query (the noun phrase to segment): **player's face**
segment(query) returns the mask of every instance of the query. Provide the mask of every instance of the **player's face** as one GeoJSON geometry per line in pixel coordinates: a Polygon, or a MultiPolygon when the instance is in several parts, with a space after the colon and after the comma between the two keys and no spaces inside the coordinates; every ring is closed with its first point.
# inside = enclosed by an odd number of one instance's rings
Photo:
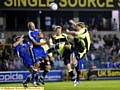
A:
{"type": "Polygon", "coordinates": [[[42,32],[39,32],[40,37],[43,38],[44,36],[42,32]]]}
{"type": "Polygon", "coordinates": [[[34,31],[35,30],[35,26],[34,23],[30,23],[29,27],[30,29],[30,30],[34,31]]]}
{"type": "Polygon", "coordinates": [[[76,26],[76,28],[78,31],[82,29],[81,28],[80,26],[76,26]]]}
{"type": "Polygon", "coordinates": [[[61,28],[57,28],[59,29],[56,29],[56,35],[60,35],[61,33],[61,28]]]}

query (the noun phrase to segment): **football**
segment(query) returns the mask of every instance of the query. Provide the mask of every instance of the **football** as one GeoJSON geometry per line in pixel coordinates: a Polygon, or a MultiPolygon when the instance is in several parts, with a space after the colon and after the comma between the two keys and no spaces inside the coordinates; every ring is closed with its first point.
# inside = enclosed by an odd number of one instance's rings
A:
{"type": "Polygon", "coordinates": [[[57,11],[58,7],[57,3],[51,3],[50,6],[51,9],[55,11],[56,9],[57,11]]]}

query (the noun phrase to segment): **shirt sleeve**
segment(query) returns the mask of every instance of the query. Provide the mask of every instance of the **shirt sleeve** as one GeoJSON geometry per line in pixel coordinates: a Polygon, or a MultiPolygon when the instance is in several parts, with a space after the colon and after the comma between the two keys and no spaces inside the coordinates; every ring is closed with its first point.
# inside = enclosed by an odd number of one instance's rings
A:
{"type": "Polygon", "coordinates": [[[28,35],[30,39],[31,40],[37,41],[36,40],[36,39],[35,35],[31,32],[29,31],[28,35]]]}
{"type": "Polygon", "coordinates": [[[18,56],[19,57],[20,57],[19,52],[19,46],[17,44],[17,46],[13,48],[17,54],[18,56]]]}
{"type": "Polygon", "coordinates": [[[19,46],[17,44],[17,46],[13,48],[17,53],[19,50],[19,46]]]}

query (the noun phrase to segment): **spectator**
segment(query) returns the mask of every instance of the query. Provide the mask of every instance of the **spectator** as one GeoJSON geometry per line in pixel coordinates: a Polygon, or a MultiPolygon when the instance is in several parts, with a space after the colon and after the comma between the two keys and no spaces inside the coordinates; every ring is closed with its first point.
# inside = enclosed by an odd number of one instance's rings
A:
{"type": "Polygon", "coordinates": [[[95,33],[92,38],[93,42],[94,42],[99,39],[95,36],[97,35],[95,33]]]}
{"type": "Polygon", "coordinates": [[[56,26],[56,22],[53,22],[52,27],[53,32],[56,26]]]}
{"type": "Polygon", "coordinates": [[[15,71],[15,67],[12,61],[10,61],[9,70],[13,71],[14,69],[15,71]]]}
{"type": "Polygon", "coordinates": [[[103,52],[101,58],[100,56],[100,60],[101,64],[106,64],[107,60],[106,61],[106,56],[105,52],[103,52]]]}
{"type": "Polygon", "coordinates": [[[93,45],[96,50],[100,48],[100,46],[98,40],[96,40],[93,45]]]}
{"type": "Polygon", "coordinates": [[[5,48],[2,53],[2,61],[5,59],[9,60],[7,59],[9,59],[9,55],[10,55],[7,50],[6,48],[5,48]]]}
{"type": "Polygon", "coordinates": [[[53,60],[54,69],[57,70],[59,66],[59,64],[58,60],[54,59],[56,60],[53,60]]]}
{"type": "Polygon", "coordinates": [[[63,22],[61,22],[60,25],[63,29],[63,22]]]}
{"type": "Polygon", "coordinates": [[[63,30],[65,30],[69,28],[70,27],[68,23],[69,22],[65,22],[65,24],[63,26],[63,30]]]}
{"type": "Polygon", "coordinates": [[[104,30],[103,25],[103,23],[101,21],[98,25],[98,31],[103,31],[104,30]]]}
{"type": "Polygon", "coordinates": [[[13,63],[16,68],[16,69],[20,70],[22,66],[22,63],[19,57],[16,56],[14,59],[13,63]]]}
{"type": "Polygon", "coordinates": [[[112,57],[111,54],[111,52],[106,52],[106,59],[108,63],[112,57]]]}
{"type": "Polygon", "coordinates": [[[103,38],[104,42],[107,43],[107,37],[108,39],[107,35],[104,35],[103,38]]]}
{"type": "Polygon", "coordinates": [[[95,62],[91,62],[90,67],[90,69],[96,69],[98,67],[93,63],[95,62]]]}
{"type": "Polygon", "coordinates": [[[117,31],[117,23],[115,18],[114,17],[112,24],[112,31],[117,31]]]}
{"type": "Polygon", "coordinates": [[[110,47],[108,46],[106,46],[105,51],[105,53],[111,53],[110,47]]]}
{"type": "Polygon", "coordinates": [[[116,64],[117,68],[120,68],[120,59],[119,57],[116,64]]]}
{"type": "Polygon", "coordinates": [[[6,59],[4,59],[2,67],[3,72],[4,71],[8,71],[9,65],[8,60],[6,59]]]}
{"type": "Polygon", "coordinates": [[[111,55],[113,56],[118,54],[118,49],[117,51],[116,46],[113,46],[111,49],[111,55]]]}
{"type": "Polygon", "coordinates": [[[104,48],[105,44],[104,40],[101,38],[101,35],[98,35],[99,40],[98,43],[99,41],[99,46],[102,48],[104,48]]]}
{"type": "Polygon", "coordinates": [[[59,67],[62,71],[65,67],[63,60],[59,60],[59,67]]]}
{"type": "Polygon", "coordinates": [[[94,27],[92,31],[95,32],[97,32],[97,30],[98,32],[97,27],[94,27]]]}
{"type": "Polygon", "coordinates": [[[119,39],[115,33],[113,36],[113,40],[115,46],[116,45],[119,43],[119,39]]]}
{"type": "Polygon", "coordinates": [[[112,68],[110,69],[114,68],[114,62],[112,58],[110,58],[110,60],[107,64],[107,68],[112,68]]]}
{"type": "Polygon", "coordinates": [[[91,60],[95,60],[96,58],[96,52],[94,52],[96,51],[92,52],[91,56],[91,60]]]}
{"type": "Polygon", "coordinates": [[[106,42],[106,46],[108,46],[112,47],[113,43],[113,39],[111,35],[112,34],[109,34],[107,39],[106,40],[105,44],[106,42]]]}
{"type": "Polygon", "coordinates": [[[94,62],[91,62],[90,69],[88,72],[88,80],[97,80],[97,76],[95,72],[93,70],[97,68],[94,64],[94,62]]]}
{"type": "Polygon", "coordinates": [[[58,69],[59,65],[58,59],[58,55],[56,54],[54,54],[53,61],[53,65],[54,65],[53,69],[56,69],[54,70],[58,69]]]}

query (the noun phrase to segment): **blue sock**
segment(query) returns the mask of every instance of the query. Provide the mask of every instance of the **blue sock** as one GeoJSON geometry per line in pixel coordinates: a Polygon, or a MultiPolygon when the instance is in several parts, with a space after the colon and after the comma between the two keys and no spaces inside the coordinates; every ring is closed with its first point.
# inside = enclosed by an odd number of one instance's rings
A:
{"type": "Polygon", "coordinates": [[[33,69],[32,77],[31,81],[32,80],[33,83],[35,81],[35,77],[36,75],[37,69],[33,69]]]}

